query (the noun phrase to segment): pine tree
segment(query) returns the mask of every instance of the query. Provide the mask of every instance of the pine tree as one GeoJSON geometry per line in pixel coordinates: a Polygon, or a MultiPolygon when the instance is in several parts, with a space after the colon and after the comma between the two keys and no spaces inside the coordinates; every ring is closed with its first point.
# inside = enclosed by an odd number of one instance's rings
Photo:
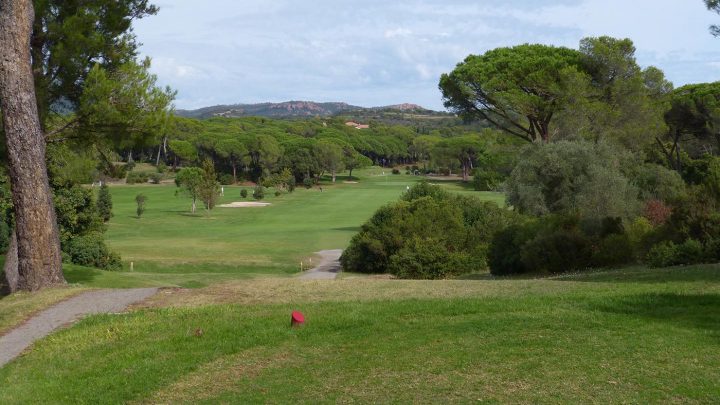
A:
{"type": "Polygon", "coordinates": [[[104,222],[108,222],[113,215],[112,212],[112,200],[109,188],[104,182],[100,188],[96,205],[99,214],[104,222]]]}

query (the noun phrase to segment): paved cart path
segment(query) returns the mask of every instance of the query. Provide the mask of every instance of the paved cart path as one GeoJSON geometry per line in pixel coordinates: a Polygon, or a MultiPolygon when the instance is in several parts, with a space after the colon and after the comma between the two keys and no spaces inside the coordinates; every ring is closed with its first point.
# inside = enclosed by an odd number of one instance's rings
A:
{"type": "Polygon", "coordinates": [[[309,270],[299,277],[299,279],[308,280],[335,279],[341,268],[339,260],[342,253],[342,249],[338,249],[334,250],[324,250],[316,253],[321,256],[321,261],[314,269],[309,270]]]}
{"type": "Polygon", "coordinates": [[[87,314],[112,313],[124,311],[130,305],[145,300],[157,292],[157,288],[142,288],[138,289],[109,289],[86,292],[48,308],[30,319],[22,325],[0,337],[0,368],[17,357],[35,341],[48,335],[58,328],[81,318],[87,314]]]}

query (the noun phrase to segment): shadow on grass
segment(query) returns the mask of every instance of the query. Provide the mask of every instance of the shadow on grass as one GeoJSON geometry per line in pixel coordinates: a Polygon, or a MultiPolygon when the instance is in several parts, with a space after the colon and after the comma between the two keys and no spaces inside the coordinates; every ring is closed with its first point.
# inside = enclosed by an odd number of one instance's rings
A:
{"type": "Polygon", "coordinates": [[[679,326],[708,330],[720,338],[720,294],[685,294],[669,293],[655,294],[649,293],[622,297],[613,300],[591,305],[593,309],[609,313],[626,315],[675,324],[679,326]]]}
{"type": "Polygon", "coordinates": [[[75,284],[76,283],[82,284],[91,282],[100,274],[101,270],[86,267],[78,266],[72,266],[72,267],[64,269],[64,275],[67,282],[75,284]]]}
{"type": "Polygon", "coordinates": [[[620,269],[597,270],[565,275],[553,276],[552,280],[563,281],[586,282],[642,283],[692,282],[711,282],[720,283],[720,264],[710,264],[706,265],[680,266],[655,269],[640,266],[620,269]]]}
{"type": "Polygon", "coordinates": [[[332,230],[337,231],[357,232],[359,232],[361,229],[360,225],[355,227],[348,227],[332,228],[332,230]]]}

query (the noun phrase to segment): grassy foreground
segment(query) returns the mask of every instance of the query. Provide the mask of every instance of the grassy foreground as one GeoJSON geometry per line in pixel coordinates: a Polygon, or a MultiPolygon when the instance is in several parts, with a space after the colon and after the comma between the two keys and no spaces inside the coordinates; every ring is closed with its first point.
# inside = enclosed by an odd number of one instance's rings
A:
{"type": "Polygon", "coordinates": [[[197,290],[173,290],[162,293],[147,306],[129,314],[94,316],[39,342],[31,352],[0,370],[0,403],[33,402],[241,403],[254,402],[292,403],[373,402],[468,402],[579,403],[715,402],[720,396],[720,265],[654,270],[640,268],[539,280],[429,281],[401,281],[360,278],[321,283],[285,279],[247,280],[197,290]],[[299,329],[288,328],[290,310],[304,311],[308,325],[299,329]]]}

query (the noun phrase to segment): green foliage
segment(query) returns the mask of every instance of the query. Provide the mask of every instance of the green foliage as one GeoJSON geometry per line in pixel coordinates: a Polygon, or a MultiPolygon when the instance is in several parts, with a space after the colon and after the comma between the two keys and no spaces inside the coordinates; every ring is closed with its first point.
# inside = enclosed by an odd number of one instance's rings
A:
{"type": "Polygon", "coordinates": [[[164,177],[161,173],[151,173],[149,176],[151,183],[156,184],[160,184],[164,177]]]}
{"type": "Polygon", "coordinates": [[[99,268],[109,270],[119,270],[121,267],[121,261],[118,255],[109,251],[103,239],[102,234],[96,233],[92,233],[74,237],[67,242],[63,249],[73,263],[80,265],[99,268]]]}
{"type": "Polygon", "coordinates": [[[398,175],[400,174],[400,170],[396,168],[393,168],[392,170],[392,174],[394,175],[398,175]]]}
{"type": "Polygon", "coordinates": [[[187,162],[193,162],[197,160],[197,148],[193,144],[188,141],[182,140],[171,140],[168,142],[168,146],[173,153],[180,159],[187,162]]]}
{"type": "Polygon", "coordinates": [[[500,185],[502,181],[502,175],[494,171],[490,170],[476,169],[473,173],[473,177],[472,181],[473,189],[477,191],[496,191],[500,185]]]}
{"type": "Polygon", "coordinates": [[[474,198],[451,195],[437,186],[422,182],[415,185],[403,195],[401,201],[379,209],[353,238],[341,258],[342,265],[347,271],[373,273],[391,273],[402,278],[419,278],[423,279],[444,278],[463,273],[486,268],[488,246],[493,234],[512,222],[512,213],[500,208],[495,204],[480,201],[474,198]]]}
{"type": "Polygon", "coordinates": [[[391,256],[388,266],[388,272],[402,279],[423,279],[428,280],[443,279],[473,271],[466,253],[449,252],[441,239],[421,239],[413,236],[395,255],[391,256]]]}
{"type": "MultiPolygon", "coordinates": [[[[545,226],[534,237],[521,246],[521,259],[526,270],[530,272],[545,273],[558,273],[571,271],[582,270],[590,266],[592,255],[592,242],[578,227],[570,218],[570,221],[552,226],[545,226]]],[[[566,221],[565,217],[559,220],[566,221]]]]}
{"type": "Polygon", "coordinates": [[[143,193],[136,195],[135,199],[136,205],[136,214],[138,219],[141,218],[141,217],[145,210],[145,206],[147,199],[147,198],[143,193]]]}
{"type": "Polygon", "coordinates": [[[685,265],[699,263],[705,261],[705,251],[701,243],[692,239],[688,239],[679,245],[671,241],[663,241],[653,246],[649,251],[646,257],[646,262],[653,267],[664,267],[678,265],[685,265]]]}
{"type": "Polygon", "coordinates": [[[98,213],[104,222],[108,222],[113,215],[112,212],[112,199],[109,188],[107,184],[103,182],[103,183],[99,190],[96,205],[98,213]]]}
{"type": "Polygon", "coordinates": [[[125,62],[112,71],[108,71],[97,64],[90,69],[85,82],[85,87],[76,113],[79,120],[78,131],[84,141],[90,144],[113,146],[117,148],[143,146],[154,139],[156,134],[163,132],[169,119],[168,109],[176,94],[168,88],[163,89],[156,86],[157,77],[149,72],[150,60],[146,59],[140,63],[132,61],[125,62]]]}
{"type": "Polygon", "coordinates": [[[205,159],[202,165],[201,176],[198,190],[198,198],[203,202],[206,209],[208,211],[212,210],[216,204],[220,194],[220,185],[217,180],[217,176],[214,167],[213,161],[209,159],[205,159]]]}
{"type": "Polygon", "coordinates": [[[443,74],[439,85],[444,97],[446,107],[466,118],[477,119],[484,119],[508,133],[528,141],[548,140],[550,135],[549,127],[553,115],[564,108],[569,101],[566,96],[565,86],[578,74],[581,67],[581,53],[567,48],[527,44],[508,48],[497,48],[489,51],[482,55],[470,55],[449,74],[443,74]]]}
{"type": "Polygon", "coordinates": [[[163,174],[165,174],[167,171],[167,166],[164,162],[160,162],[157,166],[156,168],[158,173],[163,174]]]}
{"type": "Polygon", "coordinates": [[[196,201],[200,198],[203,179],[203,172],[200,168],[194,167],[189,167],[179,170],[175,178],[176,186],[186,195],[192,199],[191,213],[196,211],[196,201]]]}
{"type": "Polygon", "coordinates": [[[314,181],[313,179],[309,177],[305,177],[303,180],[303,184],[306,189],[310,189],[314,185],[314,181]]]}
{"type": "Polygon", "coordinates": [[[247,198],[248,193],[247,189],[243,188],[242,190],[241,188],[240,194],[243,199],[246,198],[247,198]]]}
{"type": "Polygon", "coordinates": [[[232,175],[225,173],[220,175],[219,181],[221,185],[230,185],[234,184],[235,181],[232,175]]]}
{"type": "Polygon", "coordinates": [[[257,200],[262,200],[265,196],[265,189],[266,188],[261,185],[257,185],[253,190],[253,198],[257,200]]]}
{"type": "Polygon", "coordinates": [[[142,172],[136,172],[132,171],[127,175],[126,182],[128,184],[144,184],[148,182],[149,178],[149,177],[148,173],[142,172]]]}
{"type": "Polygon", "coordinates": [[[660,200],[666,202],[671,202],[684,197],[687,191],[686,186],[682,178],[678,172],[656,164],[649,163],[639,166],[636,173],[633,176],[633,182],[640,190],[642,200],[660,200]]]}
{"type": "Polygon", "coordinates": [[[634,218],[640,210],[639,191],[623,173],[623,168],[633,165],[632,157],[625,151],[605,143],[574,142],[562,141],[544,145],[536,145],[526,148],[506,183],[506,192],[508,203],[521,213],[539,216],[551,213],[577,213],[586,218],[598,218],[611,217],[634,218]]]}
{"type": "Polygon", "coordinates": [[[85,235],[92,233],[102,233],[104,229],[103,218],[99,215],[96,203],[93,199],[92,190],[77,185],[55,188],[53,197],[60,233],[61,242],[65,244],[75,237],[85,235]]]}
{"type": "Polygon", "coordinates": [[[635,250],[630,235],[624,234],[611,234],[601,240],[593,254],[591,259],[593,267],[616,267],[632,263],[635,259],[635,250]]]}

